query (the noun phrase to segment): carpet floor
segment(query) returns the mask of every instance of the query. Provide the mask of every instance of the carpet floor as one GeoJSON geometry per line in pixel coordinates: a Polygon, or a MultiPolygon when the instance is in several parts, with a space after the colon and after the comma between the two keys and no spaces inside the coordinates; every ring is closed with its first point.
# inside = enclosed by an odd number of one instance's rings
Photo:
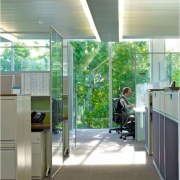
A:
{"type": "Polygon", "coordinates": [[[146,153],[144,141],[139,141],[133,140],[130,136],[125,140],[119,139],[119,134],[115,132],[109,133],[107,129],[85,129],[83,130],[77,130],[76,136],[77,138],[77,143],[76,148],[70,156],[64,163],[58,172],[54,177],[53,180],[158,180],[160,179],[153,165],[152,156],[150,156],[146,153]]]}

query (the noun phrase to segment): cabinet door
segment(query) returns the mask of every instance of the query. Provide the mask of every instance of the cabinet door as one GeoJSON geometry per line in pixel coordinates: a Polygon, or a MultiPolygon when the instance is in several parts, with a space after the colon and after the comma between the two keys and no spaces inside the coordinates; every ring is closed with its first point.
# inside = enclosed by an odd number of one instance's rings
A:
{"type": "Polygon", "coordinates": [[[15,160],[15,150],[10,150],[6,149],[8,150],[0,150],[1,156],[1,170],[0,179],[16,179],[16,174],[15,167],[16,167],[15,163],[16,165],[15,160]]]}
{"type": "Polygon", "coordinates": [[[41,172],[42,172],[41,160],[42,162],[41,157],[41,155],[39,154],[34,154],[36,155],[32,155],[32,176],[40,177],[42,176],[41,172]]]}
{"type": "Polygon", "coordinates": [[[15,139],[15,100],[11,99],[4,99],[2,100],[1,101],[1,123],[0,121],[1,125],[1,140],[3,140],[14,141],[15,139]]]}
{"type": "Polygon", "coordinates": [[[179,164],[178,159],[178,123],[175,122],[167,117],[165,117],[165,166],[166,176],[166,180],[179,180],[179,175],[178,168],[179,164]]]}
{"type": "Polygon", "coordinates": [[[159,113],[155,111],[152,111],[153,119],[153,158],[156,165],[159,170],[159,145],[160,141],[159,132],[160,134],[159,129],[159,113]]]}

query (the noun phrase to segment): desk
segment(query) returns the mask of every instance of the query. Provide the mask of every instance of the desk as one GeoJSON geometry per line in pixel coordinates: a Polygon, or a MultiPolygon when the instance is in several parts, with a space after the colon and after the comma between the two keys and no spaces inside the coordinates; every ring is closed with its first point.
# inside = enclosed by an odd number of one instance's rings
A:
{"type": "Polygon", "coordinates": [[[145,140],[145,120],[144,122],[145,114],[145,108],[143,107],[136,107],[135,109],[134,107],[135,115],[135,139],[138,141],[145,140]]]}

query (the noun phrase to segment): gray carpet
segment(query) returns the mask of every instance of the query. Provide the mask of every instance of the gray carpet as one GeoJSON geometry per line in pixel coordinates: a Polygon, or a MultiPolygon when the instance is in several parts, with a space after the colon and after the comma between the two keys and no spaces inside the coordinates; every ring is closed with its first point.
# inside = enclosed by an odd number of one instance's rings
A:
{"type": "Polygon", "coordinates": [[[145,152],[144,142],[138,142],[129,137],[126,141],[119,139],[119,134],[115,132],[109,134],[108,129],[102,130],[91,130],[77,130],[77,147],[75,151],[71,155],[64,163],[64,164],[59,171],[52,180],[158,180],[160,179],[153,165],[152,160],[152,156],[147,155],[146,150],[145,152]]]}

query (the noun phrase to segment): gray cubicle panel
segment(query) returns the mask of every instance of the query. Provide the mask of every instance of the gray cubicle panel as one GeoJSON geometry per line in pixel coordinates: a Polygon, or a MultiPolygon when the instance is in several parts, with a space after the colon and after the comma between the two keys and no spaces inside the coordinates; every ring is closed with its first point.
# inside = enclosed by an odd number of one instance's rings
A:
{"type": "Polygon", "coordinates": [[[159,169],[159,142],[160,144],[159,139],[159,113],[153,110],[152,114],[153,118],[153,159],[156,167],[159,169]]]}
{"type": "Polygon", "coordinates": [[[159,125],[160,129],[158,130],[160,130],[160,134],[158,135],[160,135],[159,139],[160,137],[159,142],[160,140],[159,144],[160,142],[159,146],[160,144],[159,149],[159,157],[160,155],[159,160],[159,164],[160,162],[159,166],[159,170],[161,174],[161,175],[165,180],[165,157],[164,159],[165,150],[164,145],[165,147],[165,135],[164,135],[165,133],[164,128],[165,124],[164,120],[165,121],[164,115],[160,114],[159,116],[160,120],[159,118],[160,127],[159,125]]]}
{"type": "Polygon", "coordinates": [[[167,117],[165,117],[165,168],[166,174],[165,176],[167,180],[178,180],[179,178],[178,169],[179,171],[178,162],[178,123],[174,121],[167,117]]]}
{"type": "Polygon", "coordinates": [[[145,145],[149,155],[149,147],[150,149],[149,145],[150,141],[149,143],[149,128],[150,124],[149,126],[148,116],[149,112],[148,107],[145,107],[145,145]]]}
{"type": "Polygon", "coordinates": [[[179,155],[178,134],[178,129],[179,117],[178,119],[179,107],[180,103],[178,101],[178,95],[177,91],[167,91],[169,92],[164,91],[159,93],[155,92],[153,94],[153,158],[155,166],[158,172],[162,179],[167,180],[179,180],[179,155]]]}

